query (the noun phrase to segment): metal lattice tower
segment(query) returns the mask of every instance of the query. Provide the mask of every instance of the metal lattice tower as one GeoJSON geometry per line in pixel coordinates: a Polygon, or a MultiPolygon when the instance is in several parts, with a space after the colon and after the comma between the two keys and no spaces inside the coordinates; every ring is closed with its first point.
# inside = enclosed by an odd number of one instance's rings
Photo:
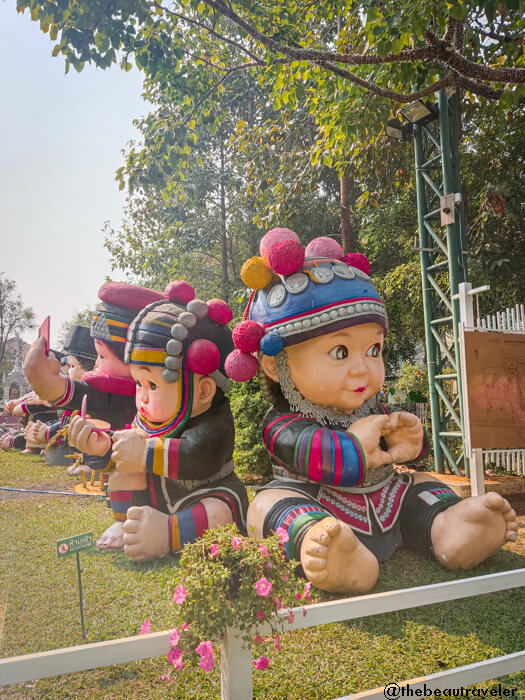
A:
{"type": "Polygon", "coordinates": [[[468,476],[468,464],[463,453],[464,438],[462,414],[462,393],[458,343],[459,304],[457,299],[458,285],[467,280],[465,217],[461,192],[459,141],[455,94],[449,97],[444,89],[439,92],[439,120],[423,126],[414,124],[414,134],[420,258],[422,279],[427,359],[434,454],[437,473],[443,473],[445,458],[451,470],[459,476],[461,465],[468,476]],[[450,223],[441,226],[442,218],[450,223]],[[446,195],[452,195],[446,200],[442,199],[446,195]]]}

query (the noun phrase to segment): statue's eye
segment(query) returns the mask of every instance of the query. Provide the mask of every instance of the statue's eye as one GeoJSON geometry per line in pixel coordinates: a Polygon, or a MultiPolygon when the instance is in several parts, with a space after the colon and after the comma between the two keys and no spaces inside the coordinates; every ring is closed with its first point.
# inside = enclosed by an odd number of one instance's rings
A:
{"type": "Polygon", "coordinates": [[[136,384],[138,388],[142,388],[140,387],[142,386],[139,380],[136,380],[136,384]]]}
{"type": "Polygon", "coordinates": [[[348,358],[348,351],[345,345],[339,345],[334,348],[328,353],[331,357],[338,360],[342,360],[348,358]]]}
{"type": "Polygon", "coordinates": [[[151,382],[150,383],[150,389],[151,391],[155,391],[157,389],[157,385],[155,383],[151,382]]]}
{"type": "Polygon", "coordinates": [[[376,343],[367,350],[366,354],[367,356],[376,358],[380,356],[381,350],[381,345],[380,343],[376,343]]]}

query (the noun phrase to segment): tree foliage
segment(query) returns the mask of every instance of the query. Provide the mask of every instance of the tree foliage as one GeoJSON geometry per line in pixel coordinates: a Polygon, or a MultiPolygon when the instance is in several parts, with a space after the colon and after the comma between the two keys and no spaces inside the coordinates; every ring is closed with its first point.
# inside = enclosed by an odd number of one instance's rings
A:
{"type": "Polygon", "coordinates": [[[23,301],[21,297],[17,292],[17,287],[16,282],[5,277],[4,273],[0,271],[0,378],[9,369],[9,363],[6,356],[7,342],[10,338],[18,335],[26,330],[33,328],[35,324],[35,316],[33,310],[29,307],[24,307],[23,301]]]}

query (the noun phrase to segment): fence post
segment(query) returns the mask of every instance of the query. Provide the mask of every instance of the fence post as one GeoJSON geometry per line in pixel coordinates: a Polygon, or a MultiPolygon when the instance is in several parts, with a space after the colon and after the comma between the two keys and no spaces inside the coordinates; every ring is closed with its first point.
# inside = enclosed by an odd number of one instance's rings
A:
{"type": "Polygon", "coordinates": [[[248,700],[253,698],[252,653],[250,647],[245,645],[244,641],[239,638],[239,630],[228,627],[221,643],[221,700],[248,700]]]}

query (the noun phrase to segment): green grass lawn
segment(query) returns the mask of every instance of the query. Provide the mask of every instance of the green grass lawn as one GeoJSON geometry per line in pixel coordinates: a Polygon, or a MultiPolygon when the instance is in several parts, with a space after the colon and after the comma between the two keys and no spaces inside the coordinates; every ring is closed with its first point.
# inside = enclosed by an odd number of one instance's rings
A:
{"type": "MultiPolygon", "coordinates": [[[[282,651],[277,653],[270,638],[256,653],[267,653],[272,663],[267,671],[254,671],[254,694],[259,699],[326,700],[362,690],[521,650],[525,645],[525,589],[513,590],[355,621],[284,633],[281,640],[282,651]]],[[[90,530],[96,538],[112,521],[112,515],[102,499],[8,492],[0,490],[0,654],[2,658],[84,643],[81,636],[75,556],[56,560],[56,540],[90,530]]],[[[151,564],[134,565],[122,554],[101,554],[94,550],[81,554],[87,643],[137,634],[143,621],[150,618],[153,631],[171,628],[172,596],[178,565],[176,558],[151,564]]],[[[0,688],[0,698],[169,698],[214,699],[220,697],[220,672],[218,666],[210,673],[181,671],[170,684],[159,677],[170,669],[165,657],[0,688]]],[[[506,546],[473,572],[452,575],[435,563],[403,549],[382,567],[379,581],[373,592],[392,590],[525,566],[525,550],[523,534],[517,543],[506,546]]],[[[0,454],[0,486],[71,491],[80,478],[66,476],[65,468],[45,466],[43,459],[9,451],[0,454]]],[[[516,687],[525,695],[525,672],[496,681],[479,684],[481,688],[516,687]]],[[[313,601],[328,600],[330,596],[318,593],[313,601]]]]}

